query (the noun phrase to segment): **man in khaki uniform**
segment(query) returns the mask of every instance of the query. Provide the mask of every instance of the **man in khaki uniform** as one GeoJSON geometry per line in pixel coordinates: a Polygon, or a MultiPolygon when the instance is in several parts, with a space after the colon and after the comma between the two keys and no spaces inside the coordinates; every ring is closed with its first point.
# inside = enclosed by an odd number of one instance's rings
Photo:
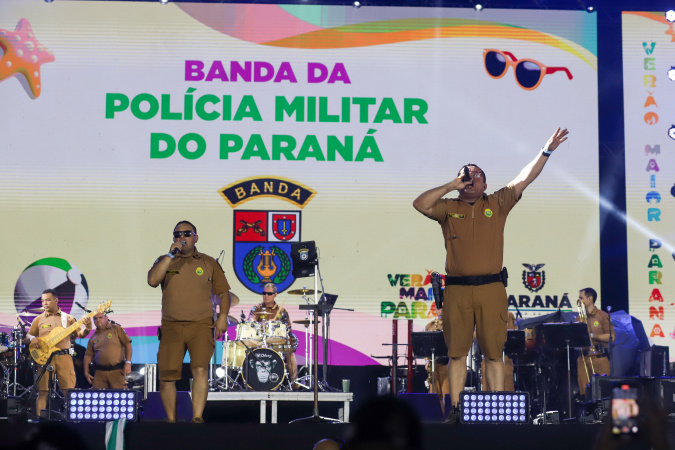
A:
{"type": "Polygon", "coordinates": [[[94,389],[125,389],[127,385],[126,376],[131,372],[132,342],[122,327],[111,323],[105,313],[99,313],[94,316],[96,331],[89,341],[84,358],[84,375],[94,389]],[[94,360],[95,376],[90,375],[90,363],[94,360]]]}
{"type": "Polygon", "coordinates": [[[471,345],[475,326],[478,341],[486,359],[486,373],[490,386],[497,391],[504,390],[504,367],[502,359],[503,346],[506,339],[507,307],[507,294],[500,274],[503,263],[504,229],[508,214],[520,198],[525,188],[537,178],[554,150],[567,139],[568,131],[558,128],[535,158],[521,170],[520,174],[505,187],[490,195],[485,194],[487,187],[485,174],[478,166],[471,164],[462,166],[456,179],[423,193],[412,203],[416,210],[441,224],[446,250],[446,274],[444,297],[444,329],[451,330],[445,336],[448,345],[450,361],[450,386],[453,405],[457,406],[466,378],[466,358],[471,345]],[[452,199],[444,199],[444,195],[457,190],[460,196],[452,199]]]}
{"type": "MultiPolygon", "coordinates": [[[[580,291],[579,300],[585,306],[587,317],[587,324],[590,336],[595,347],[583,349],[585,356],[579,356],[577,362],[577,376],[580,394],[585,396],[586,386],[590,381],[588,376],[594,373],[601,375],[608,375],[610,371],[610,365],[608,353],[608,345],[610,341],[610,329],[612,341],[615,337],[613,326],[610,326],[608,314],[594,306],[597,298],[597,292],[591,288],[585,288],[580,291]]],[[[579,317],[576,321],[580,321],[579,317]]]]}
{"type": "Polygon", "coordinates": [[[196,227],[188,221],[180,221],[173,230],[173,241],[167,254],[159,257],[148,272],[148,284],[153,287],[162,286],[162,308],[161,335],[157,358],[160,383],[160,394],[169,422],[176,422],[176,381],[181,379],[182,363],[187,349],[190,355],[190,366],[193,378],[192,393],[193,415],[192,423],[203,423],[202,416],[208,393],[208,366],[215,347],[213,332],[215,327],[215,339],[219,339],[227,329],[227,317],[230,307],[229,285],[220,264],[213,258],[197,251],[195,245],[198,240],[196,227]],[[220,314],[217,320],[213,321],[213,313],[212,292],[220,299],[220,314]]]}
{"type": "MultiPolygon", "coordinates": [[[[49,335],[51,331],[57,327],[67,328],[76,322],[74,317],[61,311],[58,305],[57,293],[52,289],[47,289],[41,295],[44,312],[35,318],[26,337],[26,341],[30,342],[29,348],[40,348],[37,338],[43,338],[49,335]]],[[[86,337],[91,329],[91,319],[87,318],[81,327],[68,337],[55,344],[59,351],[52,359],[51,364],[54,368],[59,385],[67,398],[67,391],[75,387],[76,381],[72,357],[69,352],[73,335],[82,338],[86,337]]],[[[36,414],[39,415],[41,410],[45,409],[49,392],[48,379],[49,375],[46,371],[40,381],[38,387],[39,391],[36,403],[36,414]]]]}

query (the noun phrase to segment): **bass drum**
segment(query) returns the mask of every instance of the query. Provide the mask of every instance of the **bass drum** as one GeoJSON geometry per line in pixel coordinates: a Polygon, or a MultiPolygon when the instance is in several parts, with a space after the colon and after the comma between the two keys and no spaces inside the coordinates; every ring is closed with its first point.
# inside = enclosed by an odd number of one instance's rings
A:
{"type": "Polygon", "coordinates": [[[285,375],[285,365],[281,356],[273,350],[268,348],[259,348],[254,350],[245,358],[242,373],[244,380],[249,387],[257,391],[272,391],[277,389],[283,382],[285,375]]]}

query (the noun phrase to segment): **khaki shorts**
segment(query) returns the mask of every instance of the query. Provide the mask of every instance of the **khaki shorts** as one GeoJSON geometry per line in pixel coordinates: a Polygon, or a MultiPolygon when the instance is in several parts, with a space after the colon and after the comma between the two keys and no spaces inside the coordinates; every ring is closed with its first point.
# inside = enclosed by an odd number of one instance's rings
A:
{"type": "Polygon", "coordinates": [[[92,386],[93,389],[127,389],[127,381],[122,369],[116,369],[114,370],[96,370],[92,386]]]}
{"type": "Polygon", "coordinates": [[[161,327],[162,333],[157,356],[159,375],[160,381],[176,381],[181,379],[182,366],[186,350],[190,353],[190,368],[199,367],[207,368],[212,357],[215,345],[211,326],[213,322],[210,317],[199,321],[191,322],[178,322],[162,321],[161,327]]]}
{"type": "MultiPolygon", "coordinates": [[[[63,390],[67,390],[75,388],[76,384],[76,380],[72,356],[68,353],[63,355],[58,355],[53,357],[51,363],[54,367],[59,386],[63,390]]],[[[39,391],[48,391],[49,372],[45,371],[39,383],[39,391]]]]}
{"type": "Polygon", "coordinates": [[[475,327],[479,345],[485,357],[489,359],[501,359],[504,345],[507,336],[508,302],[505,286],[500,282],[490,284],[478,286],[460,286],[452,285],[446,286],[444,293],[443,318],[443,326],[446,343],[448,347],[448,356],[452,358],[467,357],[473,340],[473,332],[475,327]]]}

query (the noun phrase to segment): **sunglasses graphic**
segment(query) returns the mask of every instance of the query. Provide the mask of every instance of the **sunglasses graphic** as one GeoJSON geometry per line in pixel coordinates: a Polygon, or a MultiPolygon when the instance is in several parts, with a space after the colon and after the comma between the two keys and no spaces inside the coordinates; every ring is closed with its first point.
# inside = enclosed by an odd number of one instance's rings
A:
{"type": "Polygon", "coordinates": [[[545,75],[554,73],[560,71],[564,71],[570,80],[574,77],[566,67],[547,67],[534,59],[517,59],[512,53],[493,49],[485,49],[483,53],[485,69],[491,78],[498,79],[505,75],[509,67],[513,67],[516,81],[519,86],[526,90],[534,90],[539,86],[545,75]]]}

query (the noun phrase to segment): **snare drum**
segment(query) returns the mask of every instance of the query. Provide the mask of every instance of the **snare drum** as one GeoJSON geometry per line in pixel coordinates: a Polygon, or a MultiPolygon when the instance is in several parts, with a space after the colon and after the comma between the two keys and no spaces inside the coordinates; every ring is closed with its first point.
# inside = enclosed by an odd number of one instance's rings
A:
{"type": "Polygon", "coordinates": [[[235,341],[227,341],[223,343],[223,358],[222,365],[226,368],[237,369],[241,369],[246,355],[246,348],[241,342],[235,341]]]}
{"type": "Polygon", "coordinates": [[[287,343],[283,344],[278,344],[272,345],[272,349],[277,352],[285,355],[285,354],[289,353],[293,353],[297,350],[299,341],[295,335],[291,334],[289,339],[287,343]]]}
{"type": "Polygon", "coordinates": [[[242,322],[237,325],[237,340],[243,342],[246,346],[251,347],[257,347],[261,344],[262,340],[262,325],[257,322],[242,322]]]}
{"type": "Polygon", "coordinates": [[[283,360],[279,354],[271,349],[265,348],[259,348],[252,351],[245,359],[242,374],[247,385],[253,389],[259,391],[267,391],[276,390],[283,382],[285,375],[285,365],[283,360]]]}
{"type": "Polygon", "coordinates": [[[267,336],[267,343],[274,345],[279,345],[287,343],[288,339],[288,325],[280,321],[266,321],[266,327],[265,331],[267,336]]]}

